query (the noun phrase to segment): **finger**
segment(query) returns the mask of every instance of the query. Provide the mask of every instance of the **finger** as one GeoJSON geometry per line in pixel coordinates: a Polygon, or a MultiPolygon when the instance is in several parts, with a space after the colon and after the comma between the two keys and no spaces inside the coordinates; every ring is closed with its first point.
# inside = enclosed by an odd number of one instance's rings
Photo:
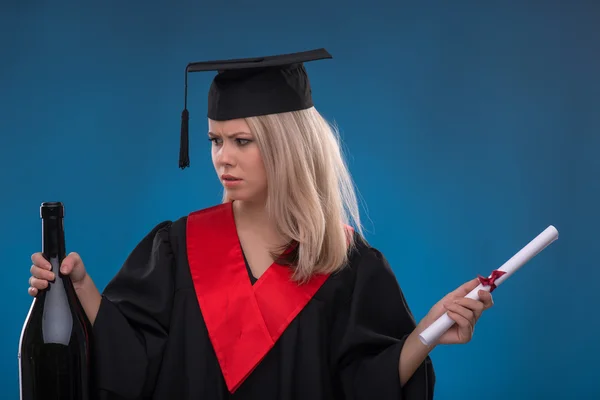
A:
{"type": "Polygon", "coordinates": [[[30,276],[29,282],[30,286],[40,290],[46,289],[48,286],[48,281],[46,280],[36,278],[32,276],[31,278],[30,276]]]}
{"type": "Polygon", "coordinates": [[[48,280],[52,281],[56,278],[54,272],[43,269],[38,266],[34,265],[32,265],[30,271],[32,276],[36,277],[36,278],[48,280]]]}
{"type": "Polygon", "coordinates": [[[447,310],[453,312],[474,323],[475,319],[475,315],[473,311],[457,303],[454,303],[447,306],[447,310]]]}
{"type": "Polygon", "coordinates": [[[448,311],[447,315],[458,325],[459,329],[459,338],[462,338],[461,342],[465,343],[465,342],[469,341],[473,334],[474,330],[474,326],[470,322],[470,321],[461,315],[452,311],[448,311]]]}
{"type": "Polygon", "coordinates": [[[33,287],[29,287],[28,289],[28,293],[32,296],[34,297],[38,294],[38,290],[37,289],[33,287]]]}
{"type": "Polygon", "coordinates": [[[442,298],[441,302],[446,305],[453,303],[456,299],[463,298],[468,294],[476,287],[480,284],[478,278],[472,280],[465,283],[459,287],[442,298]]]}
{"type": "Polygon", "coordinates": [[[465,283],[456,289],[452,292],[450,293],[454,296],[459,297],[463,297],[465,296],[478,286],[480,283],[478,278],[475,278],[465,283]]]}
{"type": "Polygon", "coordinates": [[[455,300],[455,303],[472,311],[476,319],[480,317],[485,308],[485,304],[481,301],[476,300],[464,297],[455,300]]]}
{"type": "Polygon", "coordinates": [[[80,257],[78,253],[72,252],[64,259],[62,263],[60,268],[60,272],[66,275],[70,274],[73,270],[77,266],[82,263],[81,257],[80,257]]]}
{"type": "Polygon", "coordinates": [[[31,260],[33,264],[47,270],[51,270],[51,265],[49,261],[45,259],[42,253],[40,252],[36,252],[38,253],[34,253],[31,257],[31,260]]]}
{"type": "Polygon", "coordinates": [[[480,290],[478,294],[480,299],[484,305],[484,309],[488,309],[493,306],[494,303],[492,294],[487,291],[483,290],[480,290]]]}

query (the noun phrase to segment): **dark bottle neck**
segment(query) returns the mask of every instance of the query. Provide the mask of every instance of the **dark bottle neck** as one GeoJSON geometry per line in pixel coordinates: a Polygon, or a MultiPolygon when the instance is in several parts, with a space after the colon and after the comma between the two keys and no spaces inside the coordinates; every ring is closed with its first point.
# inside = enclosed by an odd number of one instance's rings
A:
{"type": "Polygon", "coordinates": [[[50,261],[53,266],[59,265],[66,256],[65,236],[64,227],[64,209],[60,206],[48,207],[42,206],[42,251],[46,259],[50,261]]]}

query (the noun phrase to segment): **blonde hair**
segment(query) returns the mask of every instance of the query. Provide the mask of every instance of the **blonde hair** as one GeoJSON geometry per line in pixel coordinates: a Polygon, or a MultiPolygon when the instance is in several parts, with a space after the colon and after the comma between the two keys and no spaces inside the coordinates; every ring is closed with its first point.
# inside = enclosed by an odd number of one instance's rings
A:
{"type": "MultiPolygon", "coordinates": [[[[352,229],[362,236],[358,203],[352,179],[342,153],[339,132],[335,127],[327,122],[315,108],[305,110],[254,117],[245,119],[255,137],[262,156],[267,175],[268,189],[266,208],[271,219],[276,222],[279,233],[285,237],[290,245],[296,245],[293,251],[278,258],[278,262],[293,266],[293,279],[298,282],[306,282],[313,274],[337,272],[347,264],[349,252],[355,244],[352,229]]],[[[229,201],[224,194],[223,201],[229,201]]]]}

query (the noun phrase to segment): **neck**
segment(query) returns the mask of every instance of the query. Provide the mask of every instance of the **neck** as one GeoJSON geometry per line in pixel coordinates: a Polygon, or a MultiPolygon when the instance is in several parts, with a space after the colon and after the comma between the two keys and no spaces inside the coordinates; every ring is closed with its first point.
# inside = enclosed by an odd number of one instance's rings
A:
{"type": "Polygon", "coordinates": [[[238,220],[245,223],[251,223],[268,224],[269,220],[264,203],[253,202],[243,201],[238,200],[233,202],[233,207],[236,218],[238,220]]]}
{"type": "Polygon", "coordinates": [[[272,246],[279,246],[284,244],[283,239],[277,232],[276,224],[271,219],[267,213],[264,203],[258,203],[236,200],[233,204],[233,210],[238,230],[246,232],[251,231],[256,233],[272,246]]]}

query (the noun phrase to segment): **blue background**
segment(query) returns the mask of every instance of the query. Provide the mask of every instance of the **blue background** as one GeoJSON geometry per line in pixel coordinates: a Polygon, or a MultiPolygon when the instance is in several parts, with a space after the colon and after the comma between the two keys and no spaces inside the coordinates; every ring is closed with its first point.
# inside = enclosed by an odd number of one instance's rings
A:
{"type": "Polygon", "coordinates": [[[600,136],[600,3],[596,1],[444,2],[365,2],[361,5],[342,1],[270,2],[114,1],[82,2],[3,1],[0,14],[2,57],[0,64],[0,149],[3,275],[0,290],[4,306],[0,345],[0,395],[8,400],[18,397],[17,348],[21,327],[31,301],[27,291],[31,253],[40,250],[39,204],[44,201],[65,201],[68,250],[80,252],[94,281],[102,289],[140,238],[157,223],[219,202],[221,189],[211,166],[206,130],[206,93],[212,74],[192,74],[190,80],[191,168],[181,172],[177,166],[185,64],[190,61],[270,55],[326,47],[335,59],[307,64],[318,110],[340,126],[351,168],[364,203],[363,214],[368,239],[387,256],[418,320],[440,297],[478,274],[488,275],[551,223],[559,229],[561,238],[521,269],[494,293],[496,305],[482,317],[470,344],[438,347],[432,353],[437,375],[436,399],[502,399],[561,398],[588,399],[600,397],[600,326],[597,309],[599,272],[600,136]]]}

